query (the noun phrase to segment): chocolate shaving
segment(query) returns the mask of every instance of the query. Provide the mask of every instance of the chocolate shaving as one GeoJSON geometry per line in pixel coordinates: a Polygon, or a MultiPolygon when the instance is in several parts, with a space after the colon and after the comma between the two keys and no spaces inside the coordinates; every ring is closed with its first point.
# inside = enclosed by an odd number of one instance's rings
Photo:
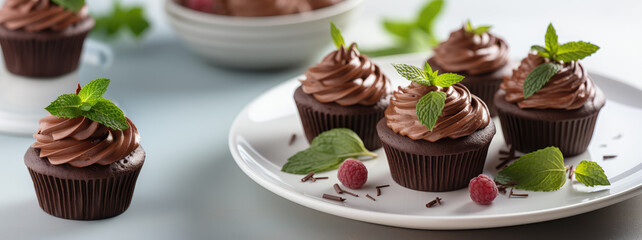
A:
{"type": "Polygon", "coordinates": [[[622,136],[622,134],[619,134],[614,137],[612,138],[615,140],[617,140],[621,138],[622,136]]]}
{"type": "Polygon", "coordinates": [[[328,177],[317,177],[315,178],[313,177],[314,180],[319,180],[328,179],[328,177]]]}
{"type": "Polygon", "coordinates": [[[513,145],[508,145],[508,151],[502,150],[499,151],[499,153],[507,156],[501,157],[498,159],[502,162],[496,166],[496,169],[500,169],[504,168],[507,164],[514,160],[520,159],[518,158],[521,156],[516,156],[515,153],[515,149],[511,146],[513,145]]]}
{"type": "Polygon", "coordinates": [[[617,155],[604,155],[603,157],[603,161],[604,160],[612,159],[617,157],[617,155]]]}
{"type": "Polygon", "coordinates": [[[381,186],[376,186],[376,188],[381,188],[388,187],[391,185],[379,185],[381,186]]]}
{"type": "Polygon", "coordinates": [[[301,182],[306,182],[306,181],[311,179],[315,173],[313,172],[311,172],[309,173],[301,179],[301,182]]]}
{"type": "Polygon", "coordinates": [[[368,194],[366,194],[366,197],[374,201],[375,201],[377,200],[368,194]]]}
{"type": "Polygon", "coordinates": [[[377,192],[377,196],[380,196],[381,195],[381,191],[380,188],[376,188],[377,192]]]}
{"type": "Polygon", "coordinates": [[[292,134],[292,135],[289,141],[288,146],[292,146],[293,145],[295,141],[297,136],[296,134],[292,134]]]}
{"type": "Polygon", "coordinates": [[[360,197],[358,195],[348,191],[344,190],[342,190],[342,192],[353,196],[356,197],[360,197]]]}
{"type": "Polygon", "coordinates": [[[503,193],[501,194],[506,194],[506,189],[507,187],[503,185],[501,185],[496,188],[498,188],[498,192],[503,193]]]}
{"type": "Polygon", "coordinates": [[[528,194],[517,194],[513,193],[513,188],[511,188],[509,196],[509,198],[527,198],[528,196],[528,194]]]}
{"type": "Polygon", "coordinates": [[[337,194],[342,194],[343,192],[343,191],[338,184],[334,184],[334,187],[333,185],[335,192],[336,190],[337,194]]]}
{"type": "Polygon", "coordinates": [[[573,165],[569,165],[571,166],[567,167],[568,177],[569,180],[572,180],[573,173],[574,173],[573,169],[573,165]]]}
{"type": "Polygon", "coordinates": [[[435,198],[435,199],[427,203],[426,206],[428,208],[430,208],[437,204],[440,205],[441,205],[441,201],[442,199],[438,197],[435,198]]]}
{"type": "Polygon", "coordinates": [[[75,94],[78,95],[82,88],[79,82],[75,91],[75,94]]]}
{"type": "Polygon", "coordinates": [[[336,201],[340,201],[342,202],[346,200],[346,199],[341,197],[327,194],[323,194],[323,198],[336,201]]]}

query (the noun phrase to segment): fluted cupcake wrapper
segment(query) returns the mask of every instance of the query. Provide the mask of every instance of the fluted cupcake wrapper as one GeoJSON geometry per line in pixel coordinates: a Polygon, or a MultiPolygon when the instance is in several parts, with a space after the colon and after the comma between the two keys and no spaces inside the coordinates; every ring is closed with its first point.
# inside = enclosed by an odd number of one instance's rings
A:
{"type": "MultiPolygon", "coordinates": [[[[337,104],[327,104],[326,107],[314,107],[297,98],[295,93],[295,101],[307,140],[310,142],[321,133],[336,128],[347,128],[353,130],[362,139],[365,146],[368,150],[374,150],[381,147],[381,142],[377,134],[376,127],[378,121],[384,117],[385,106],[380,106],[372,107],[368,112],[359,110],[362,108],[370,108],[364,106],[346,107],[340,111],[333,111],[333,108],[339,108],[337,104]],[[336,105],[328,108],[327,105],[336,105]]],[[[324,105],[324,103],[316,103],[320,105],[324,105]]],[[[312,98],[310,95],[306,97],[312,98]]]]}
{"type": "Polygon", "coordinates": [[[477,150],[449,155],[437,155],[433,156],[421,155],[402,151],[388,145],[384,141],[383,147],[387,157],[391,174],[394,181],[403,186],[412,189],[422,191],[438,192],[451,191],[467,187],[470,180],[482,173],[488,150],[489,144],[477,150]]]}
{"type": "Polygon", "coordinates": [[[506,111],[498,110],[498,114],[506,143],[511,145],[515,150],[526,153],[550,146],[557,146],[565,156],[574,156],[586,151],[593,135],[594,130],[599,111],[582,118],[550,121],[524,118],[506,111]]]}
{"type": "Polygon", "coordinates": [[[140,168],[136,170],[125,173],[125,174],[104,179],[81,180],[73,179],[64,179],[39,173],[28,168],[33,181],[39,204],[44,211],[54,216],[67,219],[78,220],[91,220],[102,219],[116,216],[124,212],[130,205],[138,176],[140,172],[140,168]]]}
{"type": "Polygon", "coordinates": [[[61,76],[76,70],[79,64],[85,38],[94,26],[94,19],[87,19],[71,29],[57,33],[51,32],[35,33],[31,33],[20,31],[12,31],[0,26],[0,44],[4,57],[4,61],[8,71],[14,74],[27,77],[44,78],[61,76]]]}

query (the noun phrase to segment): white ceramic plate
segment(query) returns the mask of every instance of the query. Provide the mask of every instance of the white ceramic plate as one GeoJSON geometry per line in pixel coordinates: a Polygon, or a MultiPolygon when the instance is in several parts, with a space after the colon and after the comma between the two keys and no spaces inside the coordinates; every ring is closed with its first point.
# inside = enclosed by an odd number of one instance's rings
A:
{"type": "MultiPolygon", "coordinates": [[[[583,160],[594,160],[603,167],[612,184],[609,188],[588,188],[575,181],[569,181],[556,192],[538,192],[516,191],[529,194],[528,198],[519,199],[500,194],[490,206],[480,206],[470,200],[467,189],[442,193],[414,191],[400,186],[393,181],[389,173],[387,161],[383,150],[378,150],[379,158],[364,162],[369,171],[368,181],[362,189],[353,191],[361,197],[341,196],[348,199],[344,202],[337,202],[320,198],[325,193],[336,195],[332,186],[337,183],[336,170],[318,174],[315,176],[329,176],[328,180],[301,183],[302,176],[280,172],[280,168],[291,155],[308,147],[292,97],[294,91],[299,84],[294,78],[263,94],[246,107],[235,120],[229,135],[229,148],[236,162],[245,173],[263,187],[287,199],[307,207],[338,216],[377,224],[420,229],[469,229],[507,226],[546,221],[576,215],[611,205],[635,196],[642,191],[642,148],[638,147],[642,129],[638,123],[642,117],[642,90],[592,73],[593,79],[604,91],[609,99],[599,117],[592,142],[587,152],[576,157],[566,159],[566,164],[576,164],[583,160]],[[427,209],[424,204],[440,196],[445,204],[427,209]],[[382,188],[382,196],[376,196],[376,185],[391,184],[389,188],[382,188]],[[298,136],[292,146],[287,145],[293,133],[298,136]],[[603,155],[617,154],[615,159],[603,160],[603,155]],[[376,202],[366,198],[366,193],[376,197],[376,202]]],[[[426,55],[411,55],[402,57],[383,58],[376,61],[393,80],[393,85],[406,85],[389,65],[393,62],[420,65],[426,55]]],[[[498,172],[495,168],[499,162],[499,151],[506,144],[499,128],[489,150],[484,173],[493,176],[498,172]]],[[[494,124],[500,126],[497,119],[494,124]]]]}

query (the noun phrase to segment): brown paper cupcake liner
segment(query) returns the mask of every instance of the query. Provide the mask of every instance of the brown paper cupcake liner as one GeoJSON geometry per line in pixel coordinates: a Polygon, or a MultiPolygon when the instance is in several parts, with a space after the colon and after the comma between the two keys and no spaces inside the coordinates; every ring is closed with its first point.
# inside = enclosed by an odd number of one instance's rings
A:
{"type": "Polygon", "coordinates": [[[470,180],[482,173],[488,150],[489,144],[482,148],[467,152],[449,155],[441,155],[429,156],[416,154],[402,151],[388,145],[384,141],[383,147],[387,157],[392,177],[394,181],[403,186],[412,189],[422,191],[438,192],[451,191],[467,187],[470,180]]]}
{"type": "Polygon", "coordinates": [[[583,118],[563,120],[547,121],[543,120],[523,118],[498,109],[498,114],[506,143],[511,145],[516,150],[526,153],[550,146],[557,146],[565,156],[574,156],[586,151],[592,138],[599,111],[583,118]]]}
{"type": "Polygon", "coordinates": [[[89,18],[71,30],[65,32],[55,33],[50,32],[40,33],[31,33],[8,30],[0,26],[0,44],[4,57],[4,61],[8,71],[14,74],[22,76],[40,78],[54,77],[64,75],[74,71],[78,68],[81,54],[85,38],[94,25],[94,21],[89,18]]]}
{"type": "Polygon", "coordinates": [[[78,220],[92,220],[108,218],[118,215],[124,212],[130,205],[137,179],[141,168],[118,176],[105,179],[84,180],[70,179],[65,179],[38,173],[29,168],[29,171],[33,181],[40,207],[46,212],[54,216],[67,219],[78,220]]]}
{"type": "Polygon", "coordinates": [[[295,101],[307,140],[310,142],[321,133],[336,128],[347,128],[352,130],[359,135],[368,150],[374,150],[381,147],[381,143],[376,130],[376,126],[379,120],[384,117],[385,105],[379,104],[370,107],[364,106],[360,106],[342,107],[334,103],[328,104],[316,102],[317,106],[308,105],[308,99],[303,100],[299,98],[314,98],[311,96],[301,96],[297,97],[296,94],[305,94],[299,89],[300,93],[295,93],[295,101]]]}

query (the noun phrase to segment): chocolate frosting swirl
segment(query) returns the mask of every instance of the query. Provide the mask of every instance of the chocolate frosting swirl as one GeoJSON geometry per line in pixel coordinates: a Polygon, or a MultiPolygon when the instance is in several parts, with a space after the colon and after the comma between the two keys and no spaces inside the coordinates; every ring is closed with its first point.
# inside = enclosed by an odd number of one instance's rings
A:
{"type": "Polygon", "coordinates": [[[301,80],[303,91],[308,94],[312,94],[317,101],[324,103],[334,102],[342,106],[358,105],[374,105],[386,96],[387,88],[389,80],[382,72],[379,67],[372,62],[367,56],[361,55],[357,49],[356,44],[352,43],[347,49],[343,46],[329,54],[319,63],[314,66],[309,68],[305,75],[305,79],[301,80]]]}
{"type": "Polygon", "coordinates": [[[507,64],[509,57],[508,45],[501,39],[487,32],[480,35],[469,33],[463,28],[451,33],[449,39],[439,44],[434,50],[434,59],[438,66],[446,72],[457,72],[466,73],[469,75],[476,75],[491,72],[500,68],[507,64]]]}
{"type": "Polygon", "coordinates": [[[124,158],[139,146],[140,138],[136,127],[129,118],[127,121],[129,128],[123,131],[115,130],[84,117],[68,118],[60,118],[53,116],[48,116],[41,119],[39,123],[39,131],[33,136],[36,140],[32,147],[40,150],[40,157],[45,158],[53,165],[59,165],[67,163],[75,167],[85,167],[94,164],[107,165],[124,158]]]}
{"type": "Polygon", "coordinates": [[[567,63],[563,63],[563,67],[539,90],[527,99],[523,98],[523,88],[524,82],[529,73],[539,65],[551,61],[531,52],[527,57],[522,60],[520,66],[513,70],[512,76],[508,77],[504,77],[504,81],[499,87],[506,91],[505,100],[512,103],[516,103],[520,108],[553,109],[565,109],[569,110],[581,108],[587,101],[595,99],[596,90],[593,82],[582,65],[576,61],[567,63]]]}
{"type": "Polygon", "coordinates": [[[329,6],[344,0],[227,0],[225,1],[221,1],[223,5],[227,5],[226,11],[229,15],[236,16],[254,17],[265,16],[273,16],[297,13],[309,11],[329,6]]]}
{"type": "Polygon", "coordinates": [[[387,126],[391,128],[395,133],[408,137],[414,140],[418,140],[422,139],[431,142],[435,142],[444,138],[449,138],[454,139],[470,135],[479,129],[486,127],[491,120],[489,112],[486,105],[477,97],[471,94],[467,88],[460,83],[444,88],[433,86],[428,86],[412,82],[409,86],[404,88],[399,87],[398,91],[394,92],[390,104],[386,110],[385,115],[387,119],[387,126]],[[439,116],[432,132],[418,120],[416,113],[416,105],[421,98],[430,91],[440,91],[445,92],[447,96],[442,114],[439,116]]]}
{"type": "Polygon", "coordinates": [[[63,8],[63,7],[50,3],[50,0],[7,0],[0,11],[0,25],[10,30],[23,30],[29,32],[40,32],[49,30],[54,31],[61,31],[74,24],[80,22],[88,17],[88,10],[85,5],[77,13],[63,8]]]}

